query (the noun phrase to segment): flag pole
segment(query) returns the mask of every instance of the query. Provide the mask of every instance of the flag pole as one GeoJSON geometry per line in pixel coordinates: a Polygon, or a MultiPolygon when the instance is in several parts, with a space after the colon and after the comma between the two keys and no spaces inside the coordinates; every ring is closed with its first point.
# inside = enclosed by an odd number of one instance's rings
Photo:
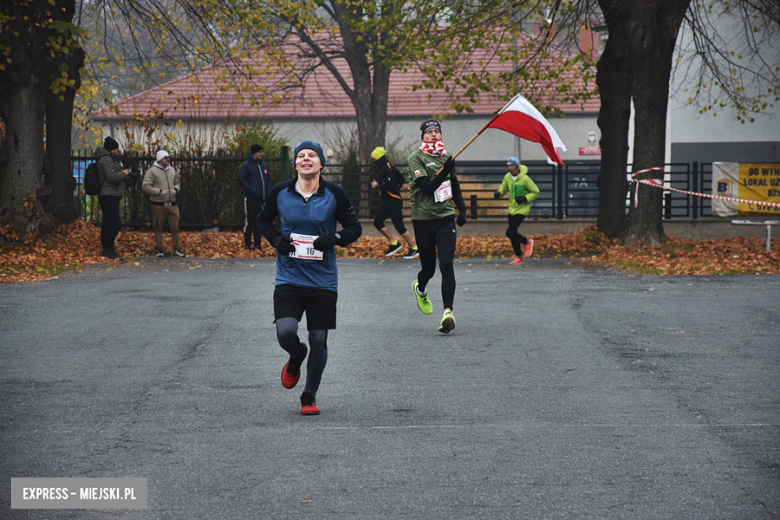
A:
{"type": "MultiPolygon", "coordinates": [[[[493,116],[493,117],[488,123],[485,127],[484,127],[465,144],[459,151],[452,155],[451,159],[453,160],[471,144],[487,127],[500,113],[500,112],[493,116]]],[[[438,171],[436,175],[439,175],[443,170],[443,166],[438,171]]]]}

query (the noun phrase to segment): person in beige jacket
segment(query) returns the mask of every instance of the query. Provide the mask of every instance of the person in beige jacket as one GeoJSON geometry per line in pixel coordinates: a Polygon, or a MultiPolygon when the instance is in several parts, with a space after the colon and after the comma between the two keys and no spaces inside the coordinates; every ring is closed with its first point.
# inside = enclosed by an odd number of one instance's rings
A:
{"type": "Polygon", "coordinates": [[[174,249],[173,256],[180,257],[186,257],[185,253],[181,251],[179,224],[179,210],[177,206],[176,199],[181,187],[180,176],[170,164],[170,156],[166,150],[157,151],[155,164],[145,172],[142,188],[143,192],[149,195],[152,209],[155,243],[158,257],[164,257],[163,240],[162,236],[164,223],[167,221],[169,225],[174,249]]]}

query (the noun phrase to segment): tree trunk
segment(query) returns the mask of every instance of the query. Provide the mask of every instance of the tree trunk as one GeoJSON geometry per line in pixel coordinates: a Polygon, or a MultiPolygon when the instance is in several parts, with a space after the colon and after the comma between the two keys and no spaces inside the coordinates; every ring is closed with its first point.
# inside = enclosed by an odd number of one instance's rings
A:
{"type": "MultiPolygon", "coordinates": [[[[41,201],[50,193],[42,189],[45,158],[44,145],[44,125],[47,95],[55,77],[61,77],[60,65],[66,52],[55,53],[51,43],[56,42],[70,49],[71,40],[54,21],[70,23],[75,11],[75,0],[32,0],[25,2],[0,2],[0,44],[11,59],[0,72],[0,114],[6,125],[6,137],[0,148],[0,225],[11,225],[27,233],[44,233],[54,228],[41,201]]],[[[70,145],[70,130],[66,136],[57,136],[67,140],[68,154],[70,145]]]]}
{"type": "MultiPolygon", "coordinates": [[[[352,58],[348,60],[352,80],[352,90],[345,90],[351,100],[356,113],[358,145],[357,156],[359,164],[371,164],[371,153],[376,146],[385,146],[387,111],[390,71],[380,63],[375,63],[371,67],[366,57],[369,53],[369,47],[361,36],[360,43],[356,42],[349,23],[342,23],[340,27],[345,53],[352,58]]],[[[360,200],[352,200],[353,205],[360,216],[369,216],[369,185],[372,175],[368,172],[361,172],[358,179],[361,196],[360,200]]]]}
{"type": "Polygon", "coordinates": [[[387,113],[390,71],[380,65],[373,65],[373,78],[366,62],[357,64],[350,64],[353,82],[353,90],[351,98],[356,115],[359,149],[357,150],[359,162],[365,164],[371,161],[370,154],[375,147],[385,145],[387,113]]]}
{"type": "MultiPolygon", "coordinates": [[[[689,5],[690,0],[632,0],[631,5],[631,16],[629,27],[633,74],[632,88],[635,110],[634,153],[633,168],[634,172],[653,167],[663,167],[665,163],[665,136],[669,86],[674,48],[681,21],[689,5]]],[[[663,189],[642,185],[639,189],[638,206],[634,207],[634,190],[629,210],[628,227],[624,242],[640,241],[651,244],[658,244],[666,240],[662,220],[663,189]]],[[[663,171],[657,171],[642,177],[663,179],[663,171]]]]}
{"type": "Polygon", "coordinates": [[[0,149],[0,225],[10,225],[27,233],[37,233],[41,231],[41,225],[46,218],[41,205],[37,198],[41,187],[44,162],[43,142],[44,138],[45,89],[47,85],[41,85],[45,82],[34,76],[23,84],[18,84],[13,88],[6,90],[0,101],[0,112],[6,124],[6,138],[0,149]]]}
{"type": "Polygon", "coordinates": [[[597,80],[601,101],[601,105],[597,122],[601,132],[601,167],[597,183],[599,191],[599,209],[597,223],[598,230],[611,238],[621,237],[625,231],[626,221],[626,197],[628,189],[626,178],[626,171],[628,148],[628,135],[631,106],[632,75],[629,43],[628,26],[629,12],[624,2],[613,0],[600,0],[599,4],[604,14],[609,31],[609,37],[605,48],[598,62],[597,80]]]}
{"type": "Polygon", "coordinates": [[[68,73],[69,77],[76,78],[76,82],[73,88],[68,88],[61,94],[63,99],[49,90],[47,91],[46,114],[46,158],[44,174],[45,191],[50,194],[45,198],[45,208],[48,214],[54,218],[60,223],[68,223],[76,220],[77,214],[73,195],[77,182],[73,175],[71,160],[71,145],[73,110],[74,99],[80,84],[79,69],[84,65],[84,52],[80,46],[77,52],[72,53],[68,64],[69,68],[68,73]]]}

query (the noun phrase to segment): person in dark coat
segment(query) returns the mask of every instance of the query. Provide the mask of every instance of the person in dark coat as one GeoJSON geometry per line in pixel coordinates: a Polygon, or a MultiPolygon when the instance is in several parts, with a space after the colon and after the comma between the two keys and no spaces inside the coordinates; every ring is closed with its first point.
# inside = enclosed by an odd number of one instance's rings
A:
{"type": "Polygon", "coordinates": [[[98,175],[101,186],[98,200],[102,213],[101,232],[100,237],[102,248],[102,256],[111,259],[118,259],[114,247],[115,239],[120,230],[120,209],[121,201],[125,191],[125,183],[130,170],[123,167],[119,157],[119,144],[111,137],[106,137],[103,146],[95,150],[94,155],[97,161],[98,175]]]}
{"type": "Polygon", "coordinates": [[[262,145],[252,144],[247,160],[240,167],[237,177],[238,184],[244,189],[245,196],[244,201],[245,222],[244,228],[245,249],[261,249],[261,236],[257,228],[257,217],[273,184],[270,176],[268,167],[264,160],[264,151],[262,145]],[[254,235],[254,247],[251,241],[254,235]]]}

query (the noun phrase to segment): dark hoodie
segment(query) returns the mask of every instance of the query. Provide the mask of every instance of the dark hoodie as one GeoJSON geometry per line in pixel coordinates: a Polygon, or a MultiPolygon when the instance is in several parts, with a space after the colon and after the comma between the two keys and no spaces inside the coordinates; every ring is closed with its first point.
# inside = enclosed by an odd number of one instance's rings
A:
{"type": "Polygon", "coordinates": [[[263,203],[273,184],[271,180],[267,164],[262,160],[258,161],[250,153],[247,160],[241,166],[238,173],[237,178],[238,183],[244,190],[246,197],[250,198],[263,203]]]}

